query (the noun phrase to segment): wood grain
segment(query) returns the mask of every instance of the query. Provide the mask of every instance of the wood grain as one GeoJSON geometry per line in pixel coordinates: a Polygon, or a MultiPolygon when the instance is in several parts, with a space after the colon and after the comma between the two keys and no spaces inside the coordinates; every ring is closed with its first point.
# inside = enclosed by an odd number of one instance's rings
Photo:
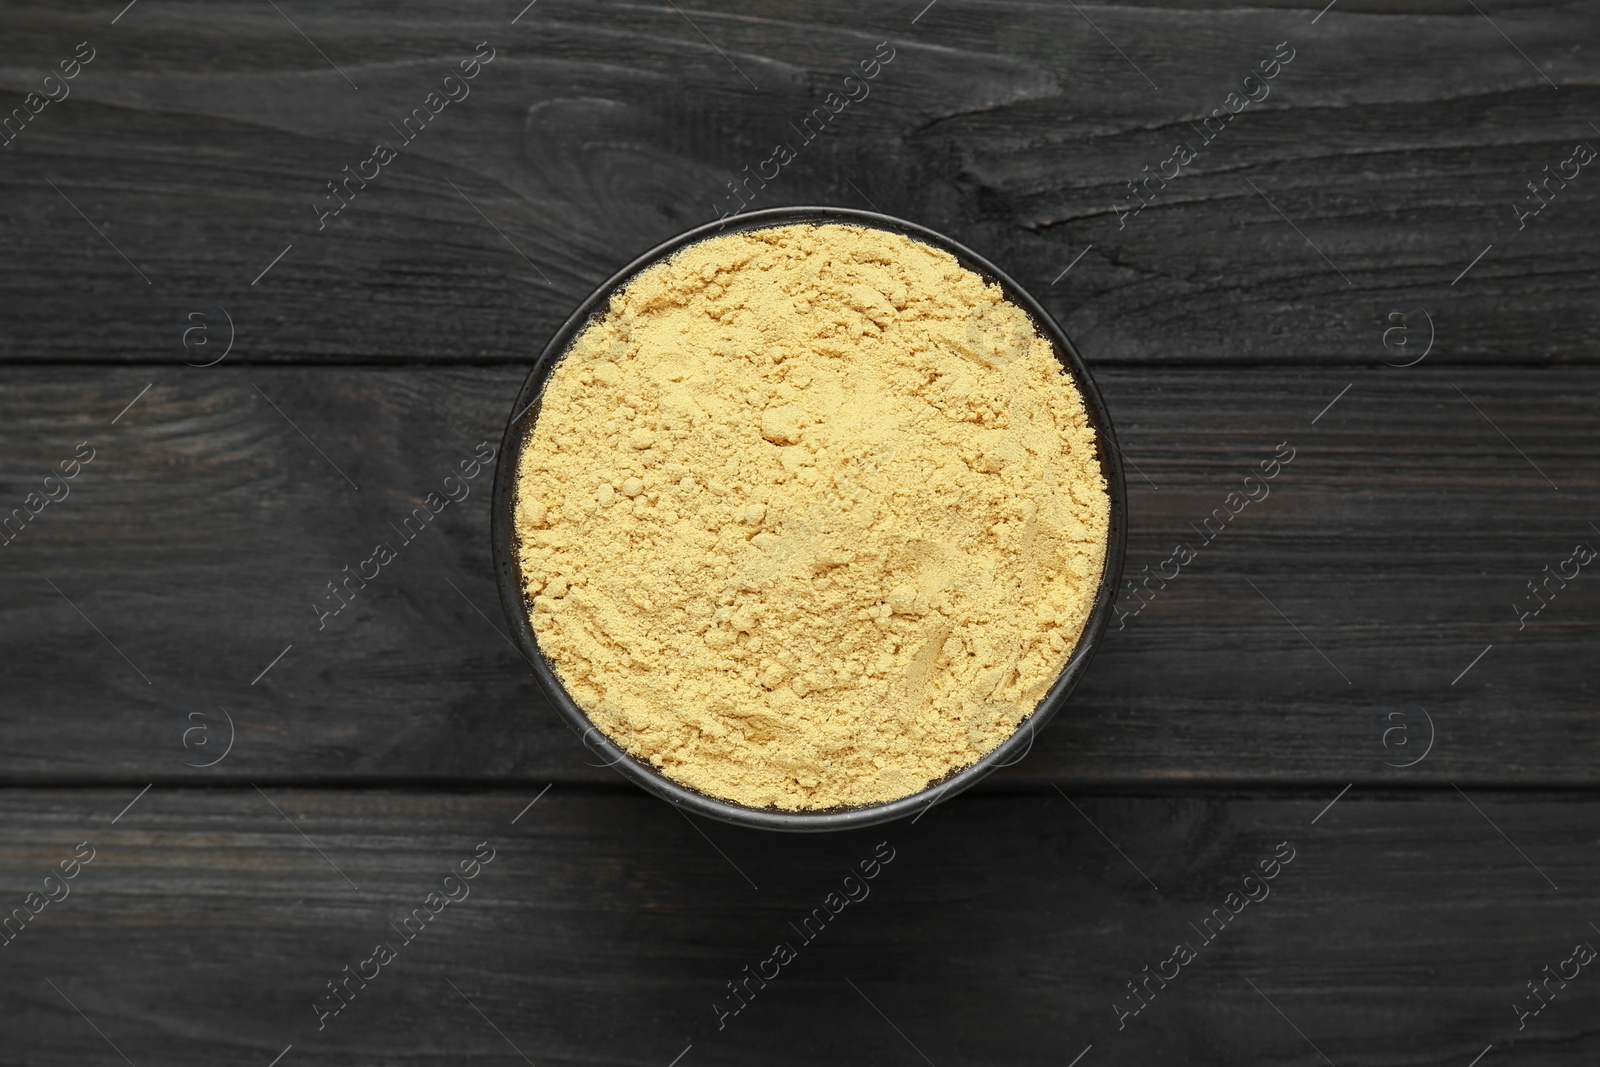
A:
{"type": "Polygon", "coordinates": [[[1528,587],[1600,535],[1595,459],[1600,221],[1589,167],[1520,229],[1512,205],[1581,141],[1600,146],[1600,10],[1554,0],[1180,0],[1091,3],[543,0],[474,5],[66,0],[0,9],[0,116],[87,39],[97,56],[0,154],[0,918],[0,1065],[807,1064],[815,1063],[1443,1067],[1593,1064],[1600,1055],[1592,966],[1534,1016],[1527,984],[1600,937],[1595,699],[1600,580],[1588,567],[1531,616],[1528,587]],[[1044,301],[1094,366],[1130,465],[1129,579],[1162,571],[1183,542],[1196,558],[1133,592],[1073,700],[1019,763],[913,822],[804,839],[691,821],[601,768],[542,701],[507,639],[490,574],[485,473],[324,627],[313,603],[503,424],[529,359],[595,285],[660,240],[716,217],[729,189],[884,40],[896,57],[753,202],[871,207],[940,229],[998,263],[1044,301]],[[312,206],[482,41],[496,51],[477,79],[323,229],[312,206]],[[483,843],[495,860],[320,1032],[314,1002],[483,843]],[[1136,1017],[1126,984],[1157,967],[1284,841],[1295,860],[1136,1017]],[[1282,41],[1294,60],[1136,216],[1128,182],[1161,165],[1282,41]],[[810,944],[794,928],[883,843],[896,857],[810,944]],[[719,1030],[717,1008],[785,939],[799,956],[719,1030]],[[1262,499],[1232,511],[1229,494],[1281,445],[1295,450],[1262,499]],[[30,896],[81,841],[96,850],[60,902],[30,896]],[[88,448],[94,457],[17,531],[3,521],[88,448]]]}
{"type": "MultiPolygon", "coordinates": [[[[321,621],[315,603],[380,540],[402,544],[394,527],[482,441],[497,441],[521,377],[520,369],[231,368],[12,370],[0,398],[0,497],[8,513],[84,440],[97,450],[62,502],[49,504],[0,554],[0,675],[13,708],[0,770],[7,781],[610,781],[541,699],[509,642],[490,576],[486,473],[338,615],[321,621]],[[239,741],[225,760],[205,770],[227,736],[217,709],[232,715],[239,741]]],[[[1432,369],[1427,362],[1411,370],[1101,369],[1097,372],[1130,463],[1129,578],[1158,572],[1181,540],[1199,556],[1110,633],[1072,703],[1005,778],[1014,783],[1379,782],[1596,784],[1593,647],[1600,628],[1600,586],[1586,569],[1519,629],[1517,603],[1582,540],[1597,543],[1594,369],[1432,369]],[[1209,545],[1195,531],[1285,441],[1295,457],[1209,545]]],[[[1142,602],[1124,588],[1124,612],[1142,602]]]]}
{"type": "Polygon", "coordinates": [[[15,362],[171,360],[188,311],[223,306],[239,324],[238,362],[513,362],[525,359],[597,283],[660,239],[717,216],[728,189],[884,39],[897,50],[866,99],[842,112],[755,201],[873,206],[943,230],[977,248],[1038,292],[1092,359],[1130,364],[1363,363],[1374,355],[1389,312],[1426,307],[1439,322],[1436,362],[1589,363],[1596,352],[1597,215],[1591,182],[1579,177],[1522,230],[1510,205],[1593,131],[1599,105],[1592,5],[1496,5],[1495,21],[1456,3],[1342,4],[1317,21],[1302,7],[981,4],[944,0],[928,12],[757,2],[700,10],[547,0],[513,23],[505,11],[329,4],[298,17],[327,60],[273,11],[256,3],[142,3],[113,26],[82,9],[13,5],[4,16],[10,51],[0,81],[7,110],[86,34],[99,50],[65,102],[47,107],[13,143],[1,182],[10,253],[0,265],[0,359],[15,362]],[[323,230],[312,204],[481,40],[498,50],[463,102],[449,107],[323,230]],[[1145,211],[1124,224],[1129,181],[1158,166],[1282,40],[1296,52],[1261,103],[1247,107],[1145,211]]]}
{"type": "Polygon", "coordinates": [[[1587,969],[1521,1030],[1511,1004],[1580,942],[1596,943],[1593,795],[1389,794],[1354,790],[1324,812],[1333,792],[1173,799],[1097,796],[960,797],[913,823],[807,839],[700,824],[709,841],[663,803],[636,792],[555,788],[524,811],[536,793],[154,789],[112,825],[133,790],[7,790],[0,794],[0,889],[14,905],[83,840],[97,850],[63,901],[49,905],[3,949],[8,1062],[122,1064],[107,1039],[136,1064],[268,1063],[292,1043],[284,1064],[491,1063],[666,1065],[692,1043],[684,1063],[918,1063],[918,1048],[935,1064],[1064,1064],[1092,1043],[1093,1062],[1269,1065],[1323,1063],[1312,1046],[1342,1065],[1465,1064],[1489,1046],[1500,1063],[1590,1064],[1600,1051],[1593,1021],[1600,985],[1587,969]],[[462,901],[445,907],[320,1033],[312,1001],[392,931],[482,841],[495,851],[462,901]],[[1285,841],[1294,857],[1208,945],[1192,930],[1285,841]],[[1113,1001],[1186,939],[1199,956],[1120,1031],[1113,1001]],[[794,929],[862,860],[892,853],[861,901],[847,905],[806,944],[794,929]],[[719,1031],[713,1005],[781,940],[798,956],[719,1031]]]}

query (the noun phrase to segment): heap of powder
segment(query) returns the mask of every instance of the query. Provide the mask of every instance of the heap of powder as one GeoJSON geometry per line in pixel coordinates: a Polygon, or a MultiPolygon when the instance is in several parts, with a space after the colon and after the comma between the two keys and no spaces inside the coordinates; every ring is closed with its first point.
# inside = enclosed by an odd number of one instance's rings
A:
{"type": "Polygon", "coordinates": [[[580,335],[550,377],[519,465],[515,526],[537,643],[576,702],[612,740],[682,784],[750,807],[817,811],[908,796],[980,757],[1013,733],[1053,683],[1082,633],[1102,576],[1111,507],[1080,393],[1026,313],[946,252],[876,228],[825,224],[786,226],[707,239],[640,273],[580,335]]]}

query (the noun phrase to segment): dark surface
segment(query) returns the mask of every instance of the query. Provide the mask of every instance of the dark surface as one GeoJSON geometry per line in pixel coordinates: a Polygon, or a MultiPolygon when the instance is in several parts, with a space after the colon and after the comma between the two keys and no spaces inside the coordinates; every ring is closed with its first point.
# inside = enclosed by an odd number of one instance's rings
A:
{"type": "Polygon", "coordinates": [[[1595,687],[1600,598],[1590,566],[1519,629],[1527,588],[1596,530],[1600,228],[1592,163],[1520,231],[1511,205],[1580,141],[1600,146],[1600,9],[1534,0],[1266,3],[719,5],[193,3],[117,1],[0,7],[0,103],[7,113],[84,39],[96,56],[0,155],[0,516],[87,440],[96,458],[0,554],[0,891],[14,908],[83,840],[97,850],[70,888],[0,950],[0,1065],[209,1063],[392,1064],[640,1064],[786,1063],[1415,1065],[1594,1064],[1600,983],[1588,965],[1535,1017],[1527,984],[1600,937],[1595,687]],[[946,232],[1014,274],[1060,320],[1096,373],[1129,463],[1129,577],[1155,569],[1280,441],[1295,460],[1145,607],[1113,626],[1073,699],[1023,761],[915,822],[807,839],[689,821],[606,771],[540,699],[496,605],[487,532],[490,470],[321,631],[312,601],[482,441],[497,442],[528,363],[584,295],[645,248],[715,216],[731,181],[887,38],[896,58],[755,201],[872,207],[946,232]],[[312,1002],[484,840],[498,852],[472,886],[320,1033],[312,1002]],[[496,58],[348,208],[319,232],[311,204],[482,40],[496,58]],[[1128,987],[1284,840],[1297,857],[1152,1004],[1117,1028],[1128,987]],[[1159,197],[1120,228],[1115,204],[1284,40],[1296,57],[1159,197]],[[884,840],[897,856],[811,945],[788,932],[884,840]],[[720,1031],[714,1005],[785,938],[799,956],[720,1031]]]}
{"type": "Polygon", "coordinates": [[[1493,1041],[1496,1056],[1539,1064],[1593,1064],[1593,964],[1520,1032],[1510,1004],[1544,965],[1557,966],[1594,933],[1596,806],[1590,793],[1490,794],[1424,793],[1351,792],[1312,825],[1331,793],[1139,797],[966,794],[917,821],[831,835],[786,835],[702,823],[709,842],[664,803],[639,791],[555,787],[511,825],[537,791],[264,790],[281,815],[253,790],[153,790],[110,827],[135,790],[54,790],[7,798],[3,814],[17,890],[86,837],[97,851],[66,900],[49,906],[8,948],[6,988],[8,1057],[26,1063],[122,1062],[61,996],[69,998],[136,1064],[269,1063],[279,1052],[323,1063],[522,1063],[495,1028],[535,1063],[666,1064],[692,1043],[684,1063],[923,1063],[896,1027],[935,1063],[1067,1063],[1089,1043],[1102,1062],[1320,1063],[1295,1026],[1337,1063],[1466,1064],[1493,1041]],[[486,840],[496,858],[320,1033],[312,1002],[347,965],[356,968],[457,864],[486,840]],[[1175,982],[1120,1031],[1113,1002],[1185,939],[1200,951],[1175,982]],[[1295,857],[1208,945],[1192,930],[1285,841],[1295,857]],[[883,842],[894,859],[807,944],[793,929],[883,842]],[[734,1004],[725,984],[770,956],[781,940],[799,956],[719,1032],[713,1003],[734,1004]],[[1557,891],[1492,830],[1485,815],[1511,835],[1561,890],[1557,891]],[[1124,861],[1093,826],[1117,840],[1124,861]]]}

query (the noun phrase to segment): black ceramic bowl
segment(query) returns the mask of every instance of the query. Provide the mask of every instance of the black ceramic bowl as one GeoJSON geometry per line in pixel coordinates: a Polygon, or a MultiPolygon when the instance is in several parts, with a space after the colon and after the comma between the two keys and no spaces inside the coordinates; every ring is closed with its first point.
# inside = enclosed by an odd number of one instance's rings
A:
{"type": "Polygon", "coordinates": [[[763,829],[806,832],[856,828],[912,815],[974,784],[995,769],[1019,761],[1031,748],[1035,735],[1066,702],[1107,628],[1120,579],[1126,529],[1126,495],[1123,472],[1109,416],[1084,362],[1064,333],[1038,302],[1002,271],[963,245],[919,225],[878,213],[831,207],[788,207],[749,212],[729,221],[704,225],[672,238],[643,255],[610,278],[577,308],[543,349],[518,394],[497,463],[492,504],[492,549],[501,601],[517,645],[551,703],[595,755],[646,790],[694,812],[731,823],[763,829]],[[703,239],[740,231],[803,223],[846,223],[894,232],[947,251],[968,268],[1001,287],[1007,298],[1030,315],[1042,335],[1050,340],[1061,363],[1073,377],[1096,432],[1100,465],[1107,485],[1111,507],[1105,565],[1094,606],[1076,648],[1049,691],[1020,729],[986,756],[916,793],[893,801],[846,809],[796,812],[752,808],[705,794],[680,784],[617,745],[591,722],[565,689],[538,646],[518,562],[514,532],[515,489],[522,450],[538,413],[546,381],[572,342],[592,319],[606,315],[611,297],[642,270],[703,239]]]}

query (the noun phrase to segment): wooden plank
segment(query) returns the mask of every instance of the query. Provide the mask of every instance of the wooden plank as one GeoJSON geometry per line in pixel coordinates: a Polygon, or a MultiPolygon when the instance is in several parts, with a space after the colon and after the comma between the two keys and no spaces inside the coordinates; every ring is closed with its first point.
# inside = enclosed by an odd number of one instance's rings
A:
{"type": "MultiPolygon", "coordinates": [[[[232,368],[203,369],[12,368],[0,393],[0,514],[8,514],[84,441],[96,450],[61,502],[48,504],[0,554],[0,663],[11,714],[0,769],[7,782],[290,781],[611,781],[541,700],[508,642],[490,576],[486,473],[339,614],[323,620],[313,605],[381,540],[399,543],[395,525],[484,441],[496,441],[523,372],[515,367],[440,369],[232,368]],[[216,766],[228,734],[219,708],[233,719],[238,743],[216,766]]],[[[1600,591],[1587,568],[1526,621],[1527,585],[1562,567],[1578,541],[1596,542],[1596,370],[1434,369],[1427,362],[1412,370],[1178,369],[1101,368],[1098,374],[1131,464],[1130,578],[1167,570],[1178,541],[1198,552],[1173,580],[1123,594],[1123,611],[1072,703],[1001,782],[1116,785],[1227,782],[1595,784],[1594,658],[1600,591]],[[1207,544],[1196,531],[1274,453],[1286,442],[1295,458],[1207,544]]]]}
{"type": "Polygon", "coordinates": [[[47,105],[6,150],[7,256],[0,266],[0,359],[16,362],[179,360],[189,312],[225,307],[238,332],[236,362],[523,361],[597,282],[663,237],[717,217],[732,182],[760,169],[778,140],[886,38],[897,51],[866,98],[842,111],[755,199],[756,206],[815,202],[877,208],[931,225],[975,246],[1037,291],[1092,358],[1126,364],[1371,362],[1391,312],[1429,310],[1440,332],[1434,362],[1589,362],[1600,349],[1600,312],[1593,303],[1599,223],[1590,182],[1550,186],[1551,203],[1523,227],[1511,205],[1594,133],[1596,56],[1572,43],[1592,37],[1597,17],[1581,4],[1497,11],[1494,23],[1466,7],[1344,3],[1314,20],[1303,3],[1279,9],[941,3],[918,18],[840,5],[754,3],[683,13],[607,2],[537,7],[520,16],[405,3],[376,20],[364,4],[331,5],[299,15],[303,38],[279,15],[254,2],[194,5],[145,0],[116,23],[44,5],[9,7],[0,102],[8,111],[87,35],[98,52],[62,103],[47,105]],[[462,102],[449,106],[325,227],[313,205],[484,39],[497,51],[462,102]],[[1283,40],[1294,53],[1265,96],[1203,145],[1199,126],[1283,40]],[[1129,181],[1160,170],[1182,138],[1200,155],[1132,219],[1129,181]]]}
{"type": "Polygon", "coordinates": [[[692,1045],[680,1063],[919,1063],[1067,1064],[1092,1044],[1082,1063],[1374,1064],[1491,1062],[1590,1065],[1600,1051],[1592,1023],[1600,985],[1589,965],[1521,1028],[1512,1004],[1536,1004],[1525,983],[1562,966],[1578,943],[1600,944],[1590,907],[1600,880],[1586,846],[1597,816],[1594,794],[1349,793],[1328,810],[1331,791],[1235,799],[1041,795],[960,797],[918,821],[816,839],[689,824],[659,801],[635,792],[553,789],[528,810],[534,791],[441,793],[155,788],[112,824],[133,790],[7,790],[0,794],[0,892],[15,906],[85,840],[95,857],[3,950],[8,1059],[18,1062],[217,1064],[303,1064],[668,1064],[692,1045]],[[715,1004],[734,1004],[726,985],[768,961],[781,941],[796,955],[719,1030],[715,1004]],[[392,927],[446,887],[445,872],[491,848],[494,857],[424,924],[414,918],[408,943],[392,927]],[[1163,971],[1180,941],[1196,953],[1138,1014],[1118,1020],[1144,967],[1163,971]],[[315,999],[348,967],[370,978],[319,1031],[315,999]],[[799,923],[848,888],[860,898],[802,938],[799,923]],[[864,884],[843,877],[876,855],[894,857],[864,884]],[[365,965],[380,940],[397,948],[388,966],[365,965]],[[1265,860],[1273,880],[1244,881],[1265,860]]]}

